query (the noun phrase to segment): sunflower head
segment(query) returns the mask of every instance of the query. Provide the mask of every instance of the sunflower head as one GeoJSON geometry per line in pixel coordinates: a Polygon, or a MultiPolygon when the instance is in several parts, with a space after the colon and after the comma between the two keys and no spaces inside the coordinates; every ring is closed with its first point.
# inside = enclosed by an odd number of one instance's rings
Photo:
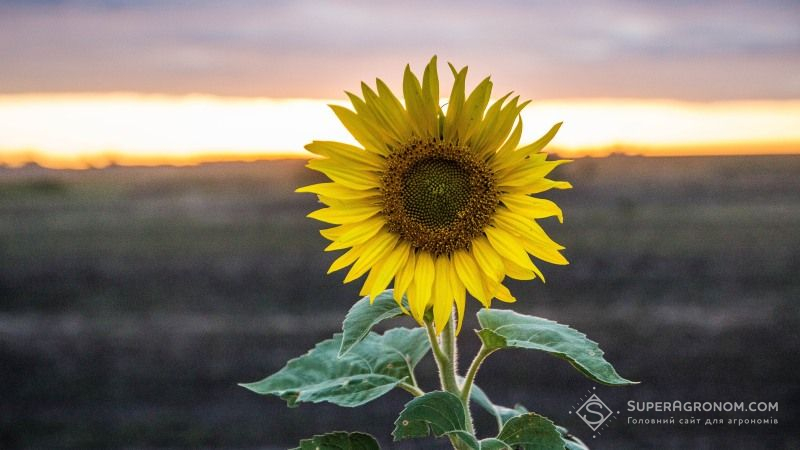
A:
{"type": "Polygon", "coordinates": [[[436,57],[425,67],[421,82],[406,65],[403,83],[403,102],[379,79],[374,90],[362,82],[362,97],[347,92],[354,109],[331,105],[333,111],[360,145],[315,140],[305,148],[319,157],[311,160],[307,167],[323,172],[332,181],[299,188],[298,192],[314,192],[325,206],[308,216],[335,226],[320,231],[331,243],[325,250],[347,250],[331,265],[329,273],[350,266],[345,283],[367,275],[360,294],[374,297],[392,284],[398,305],[406,295],[411,315],[420,323],[426,311],[432,310],[437,331],[444,329],[455,303],[460,329],[467,292],[488,308],[494,298],[507,302],[516,301],[503,283],[506,277],[523,280],[545,279],[530,257],[556,264],[568,264],[560,252],[564,248],[550,239],[535,220],[555,216],[562,220],[561,210],[551,201],[531,196],[548,190],[571,188],[569,183],[545,178],[553,169],[567,160],[548,161],[543,149],[559,130],[560,122],[533,144],[519,147],[522,128],[520,113],[527,104],[508,94],[489,105],[492,83],[487,77],[468,95],[465,89],[467,67],[457,70],[450,64],[454,80],[449,99],[441,107],[436,57]]]}

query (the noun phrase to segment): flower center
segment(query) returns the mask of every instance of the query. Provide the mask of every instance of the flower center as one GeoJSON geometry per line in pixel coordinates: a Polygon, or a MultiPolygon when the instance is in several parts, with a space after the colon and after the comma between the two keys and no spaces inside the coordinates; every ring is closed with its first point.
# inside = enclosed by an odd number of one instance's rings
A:
{"type": "Polygon", "coordinates": [[[414,220],[424,225],[434,229],[445,227],[455,222],[464,211],[469,202],[470,192],[469,174],[455,161],[438,158],[420,160],[408,169],[403,180],[403,190],[401,194],[405,211],[414,220]]]}
{"type": "Polygon", "coordinates": [[[456,250],[469,248],[472,240],[482,234],[483,230],[489,223],[498,205],[499,194],[496,188],[493,174],[484,161],[476,157],[465,147],[435,139],[427,140],[415,139],[387,156],[387,170],[382,174],[383,194],[383,210],[389,230],[397,233],[414,247],[438,255],[451,253],[456,250]]]}

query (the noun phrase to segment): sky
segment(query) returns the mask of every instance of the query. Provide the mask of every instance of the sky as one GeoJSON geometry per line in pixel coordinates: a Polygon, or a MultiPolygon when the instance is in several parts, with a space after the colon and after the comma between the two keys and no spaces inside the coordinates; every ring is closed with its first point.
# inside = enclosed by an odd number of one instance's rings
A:
{"type": "MultiPolygon", "coordinates": [[[[800,1],[634,1],[612,0],[579,2],[525,1],[416,1],[394,2],[344,1],[122,1],[4,1],[0,5],[0,163],[18,163],[30,158],[51,165],[83,165],[113,162],[149,163],[262,157],[273,154],[302,154],[302,144],[313,139],[348,139],[325,105],[343,100],[345,90],[358,90],[360,81],[379,77],[399,91],[402,70],[407,62],[419,71],[433,54],[458,66],[469,65],[472,84],[491,74],[498,97],[510,90],[534,101],[525,112],[531,140],[562,119],[566,126],[552,144],[568,153],[595,152],[624,148],[647,154],[742,152],[800,152],[800,1]]],[[[439,65],[445,93],[449,82],[445,65],[439,65]]]]}

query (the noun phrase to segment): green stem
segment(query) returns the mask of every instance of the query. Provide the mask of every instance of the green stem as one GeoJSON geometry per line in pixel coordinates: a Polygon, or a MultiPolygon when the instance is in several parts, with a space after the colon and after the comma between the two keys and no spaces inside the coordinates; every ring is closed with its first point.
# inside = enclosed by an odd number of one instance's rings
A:
{"type": "Polygon", "coordinates": [[[470,399],[471,391],[475,378],[480,367],[485,359],[495,351],[491,349],[488,349],[482,345],[479,351],[473,360],[468,370],[461,389],[461,396],[462,402],[468,403],[470,399]]]}
{"type": "MultiPolygon", "coordinates": [[[[441,385],[442,389],[455,395],[460,397],[461,393],[456,380],[456,348],[455,335],[452,317],[448,324],[443,331],[442,336],[442,345],[436,334],[435,328],[431,322],[426,320],[425,325],[434,357],[436,361],[441,385]]],[[[455,436],[450,436],[451,443],[456,450],[471,450],[462,440],[455,436]]],[[[467,424],[468,422],[468,431],[472,434],[472,422],[468,409],[468,405],[465,405],[467,424]]]]}
{"type": "Polygon", "coordinates": [[[405,382],[400,382],[397,386],[405,390],[415,397],[423,396],[426,393],[416,386],[405,382]]]}
{"type": "Polygon", "coordinates": [[[455,333],[455,318],[452,316],[443,330],[441,338],[443,345],[443,350],[447,358],[444,376],[448,385],[453,386],[448,391],[458,396],[461,392],[458,385],[457,378],[457,349],[455,333]]]}
{"type": "Polygon", "coordinates": [[[409,368],[409,372],[410,384],[414,386],[415,387],[419,387],[419,384],[416,379],[415,375],[414,370],[411,366],[410,362],[407,362],[409,368]]]}
{"type": "Polygon", "coordinates": [[[448,376],[452,377],[452,381],[457,388],[451,392],[460,397],[465,413],[465,419],[466,429],[469,433],[474,434],[474,424],[471,416],[469,395],[463,396],[464,386],[459,387],[457,381],[458,377],[457,364],[457,349],[455,332],[456,320],[455,311],[454,311],[446,327],[443,331],[442,336],[444,343],[445,350],[450,358],[451,362],[449,368],[448,376]]]}
{"type": "Polygon", "coordinates": [[[453,376],[448,376],[448,372],[452,373],[452,367],[449,355],[444,352],[441,347],[434,327],[431,322],[426,320],[425,325],[433,354],[437,364],[441,386],[443,390],[459,395],[458,387],[453,376]]]}

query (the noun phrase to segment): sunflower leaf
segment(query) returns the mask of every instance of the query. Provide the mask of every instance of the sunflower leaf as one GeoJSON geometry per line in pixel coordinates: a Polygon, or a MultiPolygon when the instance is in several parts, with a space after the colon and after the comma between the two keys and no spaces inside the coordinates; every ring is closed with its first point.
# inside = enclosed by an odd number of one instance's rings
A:
{"type": "Polygon", "coordinates": [[[480,450],[513,450],[513,448],[506,443],[496,438],[487,438],[480,441],[480,450]]]}
{"type": "MultiPolygon", "coordinates": [[[[510,408],[494,404],[488,397],[485,392],[473,383],[470,399],[483,408],[497,419],[498,425],[501,430],[506,423],[513,418],[519,416],[529,413],[530,411],[520,404],[515,405],[514,408],[510,408]]],[[[587,446],[579,439],[571,434],[566,428],[556,425],[555,427],[560,434],[566,448],[566,450],[589,450],[587,446]]],[[[485,440],[483,440],[481,450],[485,450],[495,448],[483,446],[485,440]]],[[[492,441],[489,445],[496,445],[492,441]]]]}
{"type": "Polygon", "coordinates": [[[511,348],[520,348],[544,351],[552,355],[566,360],[587,377],[597,382],[608,385],[625,385],[638,384],[620,376],[609,362],[603,358],[603,352],[596,342],[590,340],[583,334],[569,327],[547,319],[519,314],[513,311],[482,309],[477,315],[482,328],[477,332],[485,346],[492,349],[511,348]]]}
{"type": "Polygon", "coordinates": [[[427,437],[432,433],[436,438],[444,435],[456,436],[472,449],[480,450],[481,446],[472,434],[466,430],[466,417],[464,407],[460,399],[455,395],[449,392],[439,391],[434,391],[414,399],[407,403],[395,423],[395,428],[392,433],[395,441],[411,438],[427,437]]]}
{"type": "Polygon", "coordinates": [[[285,367],[276,373],[260,381],[240,385],[262,395],[275,395],[285,400],[290,407],[300,402],[329,402],[340,406],[355,407],[373,400],[383,395],[411,376],[411,372],[430,348],[424,329],[395,328],[382,335],[371,332],[342,358],[337,357],[343,335],[339,334],[318,344],[306,354],[289,361],[285,367]]]}
{"type": "Polygon", "coordinates": [[[470,399],[479,405],[496,418],[498,424],[498,428],[501,428],[507,421],[516,416],[530,412],[523,406],[518,404],[514,408],[510,408],[494,404],[489,398],[485,392],[476,385],[473,384],[470,394],[470,399]]]}
{"type": "Polygon", "coordinates": [[[506,423],[497,438],[498,440],[502,441],[512,448],[519,448],[523,450],[564,450],[565,446],[564,440],[562,440],[561,434],[553,423],[549,419],[534,413],[527,413],[512,418],[506,423]]]}
{"type": "Polygon", "coordinates": [[[310,450],[325,449],[348,450],[380,450],[380,446],[374,437],[366,433],[356,432],[349,433],[347,432],[338,431],[319,435],[306,439],[300,440],[300,446],[292,450],[310,450]]]}
{"type": "MultiPolygon", "coordinates": [[[[382,321],[402,315],[403,311],[393,297],[393,290],[390,289],[385,291],[374,298],[374,302],[370,303],[369,296],[362,298],[353,305],[347,314],[342,325],[342,333],[341,346],[338,353],[338,357],[341,357],[348,353],[352,348],[364,339],[373,327],[382,321]]],[[[407,300],[403,297],[403,306],[408,309],[407,300]]]]}
{"type": "Polygon", "coordinates": [[[560,433],[565,445],[566,450],[589,450],[585,443],[583,443],[580,439],[569,433],[567,429],[561,426],[556,425],[556,428],[560,433]]]}

